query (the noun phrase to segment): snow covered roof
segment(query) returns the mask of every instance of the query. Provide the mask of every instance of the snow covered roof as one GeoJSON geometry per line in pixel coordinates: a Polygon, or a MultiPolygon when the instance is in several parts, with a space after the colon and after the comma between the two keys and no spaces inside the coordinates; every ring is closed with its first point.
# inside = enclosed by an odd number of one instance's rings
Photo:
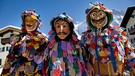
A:
{"type": "Polygon", "coordinates": [[[15,26],[9,25],[8,26],[1,28],[0,29],[0,36],[2,33],[6,33],[5,32],[10,30],[18,32],[21,32],[21,28],[15,26]]]}

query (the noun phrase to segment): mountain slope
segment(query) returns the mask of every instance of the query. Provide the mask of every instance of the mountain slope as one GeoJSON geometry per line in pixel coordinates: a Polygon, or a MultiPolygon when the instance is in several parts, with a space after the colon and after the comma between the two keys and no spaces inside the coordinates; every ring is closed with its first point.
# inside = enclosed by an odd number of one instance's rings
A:
{"type": "MultiPolygon", "coordinates": [[[[114,9],[112,11],[113,14],[113,18],[112,25],[117,26],[119,26],[120,25],[122,20],[124,16],[125,11],[124,13],[124,11],[121,11],[114,9]]],[[[76,33],[77,34],[79,39],[81,38],[82,32],[86,31],[87,29],[87,23],[85,22],[77,22],[73,25],[75,25],[75,29],[74,29],[76,33]]]]}

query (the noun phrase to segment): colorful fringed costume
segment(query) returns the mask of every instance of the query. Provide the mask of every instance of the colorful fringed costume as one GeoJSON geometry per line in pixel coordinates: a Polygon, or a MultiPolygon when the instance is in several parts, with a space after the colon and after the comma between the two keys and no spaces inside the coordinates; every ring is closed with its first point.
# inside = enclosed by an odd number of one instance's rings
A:
{"type": "Polygon", "coordinates": [[[114,26],[110,25],[112,19],[112,15],[111,11],[110,11],[100,3],[96,3],[98,4],[91,4],[92,8],[91,9],[87,9],[86,12],[87,16],[86,17],[89,29],[85,32],[83,33],[82,38],[81,40],[85,47],[86,51],[86,52],[88,55],[89,61],[92,62],[92,65],[94,69],[95,73],[96,76],[96,74],[101,75],[105,75],[109,76],[114,75],[112,76],[119,75],[124,75],[129,76],[130,74],[132,75],[135,68],[135,50],[134,48],[128,39],[127,34],[124,30],[124,29],[118,26],[114,26]],[[103,22],[105,23],[102,23],[103,22]]]}
{"type": "Polygon", "coordinates": [[[83,52],[79,44],[79,40],[78,40],[76,35],[73,31],[73,27],[74,27],[72,22],[71,21],[70,22],[71,18],[68,18],[70,17],[65,14],[67,13],[62,13],[64,14],[61,14],[57,17],[53,19],[51,23],[53,31],[52,29],[49,33],[50,34],[49,43],[45,51],[46,52],[44,53],[49,55],[50,62],[49,60],[49,66],[50,76],[83,76],[81,75],[85,76],[84,71],[84,63],[82,55],[83,52]],[[58,36],[57,30],[59,29],[55,29],[57,26],[61,31],[65,32],[65,33],[70,31],[70,33],[59,35],[58,36]],[[70,30],[66,31],[65,31],[69,26],[70,30]],[[59,24],[63,23],[62,24],[62,25],[59,24]],[[60,23],[58,22],[61,21],[60,23]],[[65,37],[63,36],[66,35],[65,37]],[[64,28],[63,26],[64,24],[64,28]],[[66,24],[67,23],[69,24],[66,24]],[[58,26],[57,25],[58,23],[58,26]],[[59,28],[60,27],[62,28],[59,28]]]}
{"type": "Polygon", "coordinates": [[[43,55],[47,42],[47,37],[42,33],[37,30],[37,29],[39,26],[40,21],[38,21],[39,20],[38,16],[35,12],[34,10],[28,10],[22,13],[22,15],[23,24],[22,25],[22,33],[18,35],[13,36],[11,39],[11,47],[5,61],[5,66],[4,64],[3,70],[1,75],[4,76],[43,76],[47,74],[46,72],[47,66],[48,62],[47,64],[46,56],[43,55]],[[30,22],[34,20],[36,24],[35,26],[34,24],[30,22]],[[38,24],[37,25],[37,20],[38,22],[38,24]],[[26,20],[27,18],[27,22],[26,20]]]}

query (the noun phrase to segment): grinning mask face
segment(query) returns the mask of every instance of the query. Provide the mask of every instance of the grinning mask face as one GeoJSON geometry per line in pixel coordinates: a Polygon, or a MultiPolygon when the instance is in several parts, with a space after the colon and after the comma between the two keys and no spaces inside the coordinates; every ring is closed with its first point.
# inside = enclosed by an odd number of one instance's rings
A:
{"type": "Polygon", "coordinates": [[[33,16],[27,16],[24,21],[25,27],[27,31],[32,31],[36,29],[37,27],[37,20],[33,18],[35,17],[33,16]]]}
{"type": "Polygon", "coordinates": [[[106,13],[104,11],[97,9],[93,9],[95,10],[92,10],[89,16],[90,16],[91,21],[92,25],[96,27],[98,29],[100,29],[106,25],[107,19],[106,13]]]}
{"type": "Polygon", "coordinates": [[[56,31],[57,35],[60,39],[64,39],[69,35],[70,31],[69,24],[64,20],[57,20],[54,25],[54,27],[56,31]]]}

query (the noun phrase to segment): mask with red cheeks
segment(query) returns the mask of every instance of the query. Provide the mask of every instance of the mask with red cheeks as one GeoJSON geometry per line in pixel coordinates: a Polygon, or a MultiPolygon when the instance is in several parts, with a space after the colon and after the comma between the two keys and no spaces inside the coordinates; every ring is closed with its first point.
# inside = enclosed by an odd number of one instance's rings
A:
{"type": "Polygon", "coordinates": [[[57,20],[54,25],[55,30],[57,35],[60,39],[64,39],[69,35],[70,31],[69,24],[64,20],[57,20]]]}

